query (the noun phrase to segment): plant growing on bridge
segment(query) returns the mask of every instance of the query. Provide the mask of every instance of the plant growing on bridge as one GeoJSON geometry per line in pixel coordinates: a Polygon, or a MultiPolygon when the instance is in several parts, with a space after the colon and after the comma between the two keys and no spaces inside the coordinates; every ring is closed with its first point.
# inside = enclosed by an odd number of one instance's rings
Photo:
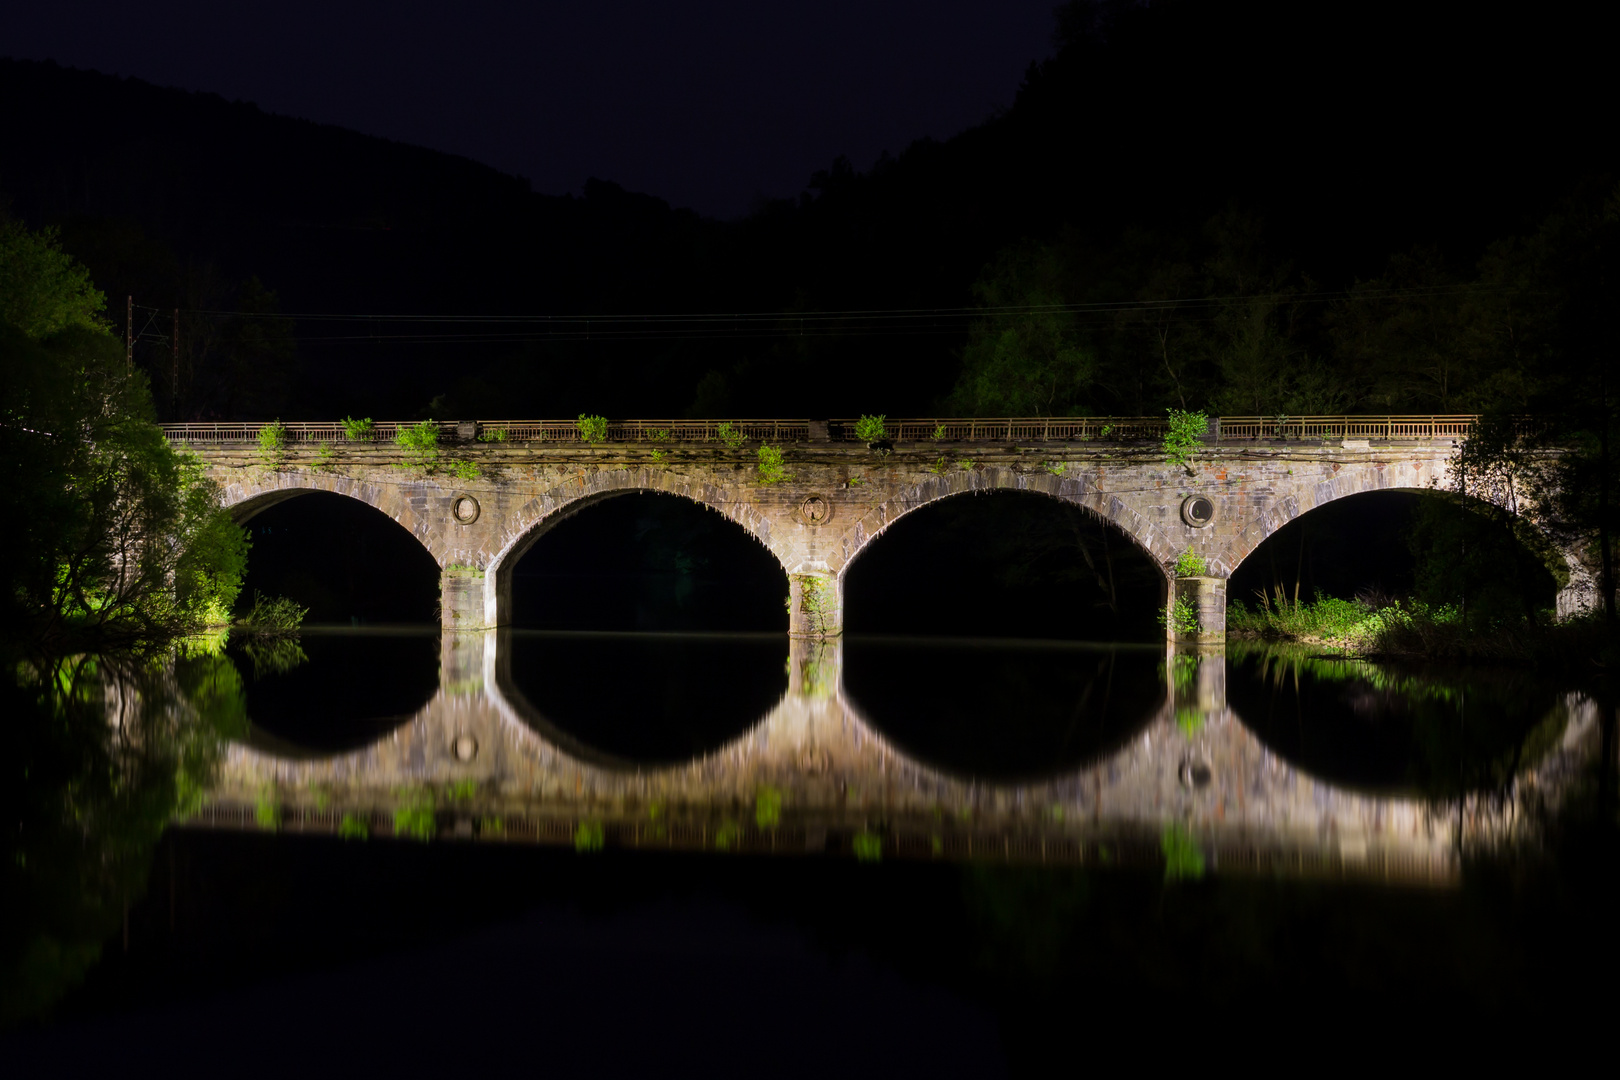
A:
{"type": "Polygon", "coordinates": [[[946,436],[946,429],[945,424],[941,423],[936,426],[930,438],[936,441],[943,440],[946,436]]]}
{"type": "Polygon", "coordinates": [[[1051,474],[1057,476],[1062,476],[1066,472],[1067,464],[1062,462],[1043,462],[1042,467],[1051,474]]]}
{"type": "MultiPolygon", "coordinates": [[[[809,626],[817,635],[825,636],[828,629],[828,622],[833,610],[832,596],[825,579],[812,575],[793,575],[791,580],[798,583],[800,595],[799,613],[804,615],[809,626]]],[[[791,617],[793,610],[793,600],[790,594],[785,603],[791,617]]]]}
{"type": "Polygon", "coordinates": [[[356,839],[365,840],[369,838],[369,828],[366,822],[356,815],[351,813],[345,813],[342,818],[339,825],[338,835],[344,839],[356,839]]]}
{"type": "Polygon", "coordinates": [[[577,852],[584,853],[593,852],[602,850],[605,844],[605,832],[601,820],[587,820],[579,822],[574,835],[574,845],[577,852]]]}
{"type": "Polygon", "coordinates": [[[1161,611],[1158,616],[1159,625],[1170,629],[1180,636],[1191,636],[1197,634],[1200,628],[1198,609],[1183,596],[1176,596],[1168,611],[1161,611]]]}
{"type": "Polygon", "coordinates": [[[781,790],[765,784],[756,793],[755,816],[756,825],[760,828],[775,828],[780,824],[783,798],[781,790]]]}
{"type": "Polygon", "coordinates": [[[946,456],[941,455],[929,468],[933,472],[939,475],[943,475],[950,470],[950,465],[946,456]]]}
{"type": "Polygon", "coordinates": [[[651,459],[654,465],[660,468],[667,468],[666,453],[664,450],[656,448],[651,451],[651,459]]]}
{"type": "Polygon", "coordinates": [[[335,451],[331,443],[326,441],[320,441],[314,460],[314,467],[318,470],[327,470],[332,468],[336,457],[335,451]]]}
{"type": "Polygon", "coordinates": [[[1164,826],[1161,836],[1161,849],[1165,859],[1165,881],[1201,879],[1205,873],[1205,860],[1189,829],[1179,823],[1164,826]]]}
{"type": "Polygon", "coordinates": [[[959,460],[956,464],[963,471],[970,471],[974,468],[976,463],[973,459],[964,458],[959,460]]]}
{"type": "Polygon", "coordinates": [[[720,851],[727,851],[739,846],[741,838],[741,829],[738,823],[728,818],[723,820],[714,837],[714,847],[720,851]]]}
{"type": "Polygon", "coordinates": [[[492,837],[504,835],[504,819],[499,816],[486,816],[479,819],[478,828],[479,835],[492,837]]]}
{"type": "Polygon", "coordinates": [[[289,440],[289,432],[287,426],[278,419],[261,427],[257,434],[257,442],[262,460],[272,467],[279,464],[286,450],[289,440]]]}
{"type": "Polygon", "coordinates": [[[1201,445],[1201,440],[1208,429],[1208,416],[1202,412],[1190,412],[1174,409],[1167,409],[1168,421],[1162,445],[1167,461],[1175,465],[1186,468],[1193,452],[1201,445]]]}
{"type": "Polygon", "coordinates": [[[509,430],[504,427],[493,427],[480,432],[477,441],[503,443],[509,440],[509,430]]]}
{"type": "Polygon", "coordinates": [[[365,441],[372,441],[375,435],[375,426],[372,418],[357,419],[345,416],[341,422],[346,440],[358,442],[365,441]]]}
{"type": "Polygon", "coordinates": [[[469,460],[458,460],[450,462],[448,470],[451,476],[464,481],[474,481],[480,478],[481,472],[480,468],[476,463],[469,460]]]}
{"type": "Polygon", "coordinates": [[[791,479],[791,475],[785,471],[784,459],[782,449],[763,444],[759,449],[757,470],[762,483],[773,484],[791,479]]]}
{"type": "Polygon", "coordinates": [[[717,431],[718,437],[729,447],[734,449],[739,448],[748,440],[744,432],[736,428],[729,422],[720,422],[717,431]]]}
{"type": "Polygon", "coordinates": [[[650,441],[658,443],[667,442],[670,438],[670,433],[669,429],[652,429],[647,432],[647,437],[650,441]]]}
{"type": "Polygon", "coordinates": [[[1208,566],[1205,560],[1191,549],[1186,549],[1179,555],[1174,568],[1175,576],[1179,578],[1202,577],[1208,574],[1208,566]]]}
{"type": "Polygon", "coordinates": [[[868,443],[880,442],[888,438],[885,425],[886,414],[869,415],[863,414],[857,421],[855,425],[855,433],[858,440],[868,443]]]}
{"type": "Polygon", "coordinates": [[[439,427],[433,420],[426,420],[417,424],[401,428],[396,435],[395,442],[403,451],[408,465],[420,468],[431,468],[439,457],[439,427]]]}
{"type": "Polygon", "coordinates": [[[435,808],[432,793],[424,788],[410,788],[399,792],[404,802],[395,810],[393,821],[396,835],[410,837],[424,842],[432,839],[436,832],[435,808]]]}
{"type": "Polygon", "coordinates": [[[581,440],[592,444],[607,441],[608,421],[604,416],[581,413],[578,417],[576,424],[581,440]]]}
{"type": "Polygon", "coordinates": [[[255,804],[255,820],[259,827],[268,831],[278,831],[281,821],[282,809],[274,787],[266,786],[259,791],[255,804]]]}
{"type": "Polygon", "coordinates": [[[858,861],[875,863],[881,861],[882,855],[882,841],[880,836],[869,830],[863,829],[852,838],[851,846],[854,854],[858,861]]]}

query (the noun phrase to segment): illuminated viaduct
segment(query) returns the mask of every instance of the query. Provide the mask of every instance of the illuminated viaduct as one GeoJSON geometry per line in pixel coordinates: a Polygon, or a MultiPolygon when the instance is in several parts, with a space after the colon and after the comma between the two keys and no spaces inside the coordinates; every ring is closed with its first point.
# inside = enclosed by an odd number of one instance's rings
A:
{"type": "MultiPolygon", "coordinates": [[[[1082,508],[1130,538],[1165,574],[1166,591],[1197,607],[1200,629],[1182,640],[1224,641],[1226,580],[1248,555],[1282,525],[1324,504],[1363,492],[1448,489],[1451,457],[1474,417],[1216,418],[1184,465],[1166,460],[1163,419],[1107,418],[888,421],[885,439],[869,444],[854,437],[854,421],[612,422],[589,442],[576,422],[429,422],[438,444],[425,453],[395,441],[408,424],[380,424],[358,439],[336,423],[270,424],[166,425],[169,440],[200,454],[240,522],[280,501],[315,490],[347,495],[386,513],[419,540],[441,567],[441,619],[446,630],[483,630],[511,624],[511,579],[520,556],[551,526],[600,500],[635,491],[682,496],[725,515],[771,552],[785,572],[791,597],[790,633],[829,638],[842,632],[844,574],[866,546],[901,516],[944,498],[974,492],[1021,491],[1045,495],[1082,508]],[[1188,550],[1204,560],[1203,575],[1176,578],[1175,563],[1188,550]],[[782,466],[775,476],[760,465],[761,446],[782,451],[782,466]]],[[[1596,605],[1593,573],[1568,552],[1558,568],[1560,616],[1596,605]]]]}

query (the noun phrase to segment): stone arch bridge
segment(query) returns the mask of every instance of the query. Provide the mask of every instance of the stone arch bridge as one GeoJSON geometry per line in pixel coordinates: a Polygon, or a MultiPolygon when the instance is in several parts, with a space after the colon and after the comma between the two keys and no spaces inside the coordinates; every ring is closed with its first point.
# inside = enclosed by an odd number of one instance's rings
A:
{"type": "MultiPolygon", "coordinates": [[[[511,580],[518,560],[547,529],[597,501],[628,492],[661,492],[688,498],[726,516],[775,555],[789,581],[791,634],[812,637],[837,636],[843,624],[843,577],[862,551],[903,515],[947,497],[972,492],[1027,491],[1073,504],[1117,528],[1162,568],[1166,595],[1185,598],[1199,609],[1198,641],[1224,640],[1226,579],[1271,533],[1305,512],[1348,496],[1370,491],[1446,489],[1451,479],[1450,459],[1476,419],[1469,416],[1269,418],[1215,417],[1185,466],[1166,460],[1163,419],[1115,418],[888,421],[884,439],[869,443],[856,437],[854,421],[640,421],[609,424],[589,441],[576,422],[426,422],[434,445],[412,450],[396,441],[408,424],[381,424],[355,439],[338,423],[168,425],[168,439],[200,454],[240,521],[300,493],[327,491],[358,499],[390,516],[419,540],[441,566],[441,622],[450,630],[482,630],[511,624],[511,580]],[[1187,550],[1204,559],[1205,575],[1177,580],[1173,566],[1187,550]],[[775,473],[760,462],[762,447],[782,453],[775,473]]],[[[1574,555],[1565,555],[1567,578],[1557,601],[1562,616],[1595,603],[1594,577],[1574,555]]]]}

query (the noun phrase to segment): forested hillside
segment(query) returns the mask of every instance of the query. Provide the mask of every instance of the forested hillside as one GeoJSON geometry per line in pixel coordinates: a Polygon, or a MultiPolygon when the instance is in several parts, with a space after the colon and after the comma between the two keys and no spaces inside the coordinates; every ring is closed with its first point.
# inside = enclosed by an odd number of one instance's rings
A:
{"type": "Polygon", "coordinates": [[[165,415],[189,418],[333,415],[824,414],[855,412],[1155,412],[1169,406],[1243,412],[1528,407],[1570,346],[1568,326],[1552,325],[1572,267],[1591,267],[1581,239],[1611,226],[1616,142],[1590,125],[1615,99],[1586,16],[1543,8],[1508,19],[1453,5],[1333,4],[1074,2],[1057,12],[1055,56],[1031,69],[1014,105],[987,123],[943,142],[923,141],[861,174],[839,159],[796,197],[766,204],[743,222],[716,222],[595,180],[578,197],[531,193],[526,182],[463,159],[260,111],[254,106],[46,64],[0,61],[0,191],[24,223],[58,228],[64,249],[88,265],[120,325],[126,294],[141,304],[139,357],[165,415]],[[766,313],[782,318],[684,323],[410,323],[386,319],[284,320],[277,313],[387,316],[715,314],[766,313]],[[927,316],[815,319],[813,313],[899,310],[927,316]],[[182,309],[178,383],[167,342],[175,306],[182,309]]]}

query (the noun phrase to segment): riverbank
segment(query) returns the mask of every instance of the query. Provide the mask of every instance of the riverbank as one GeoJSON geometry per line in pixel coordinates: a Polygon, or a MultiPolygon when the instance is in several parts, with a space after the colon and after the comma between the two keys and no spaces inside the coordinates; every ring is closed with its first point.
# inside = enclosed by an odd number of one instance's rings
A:
{"type": "Polygon", "coordinates": [[[1273,602],[1251,608],[1236,602],[1228,609],[1227,638],[1237,640],[1289,641],[1341,651],[1365,659],[1471,663],[1505,663],[1566,672],[1581,677],[1606,675],[1620,670],[1620,628],[1595,613],[1557,622],[1549,616],[1539,623],[1466,622],[1456,607],[1433,607],[1416,601],[1398,601],[1376,608],[1361,603],[1320,596],[1314,602],[1273,602]]]}

